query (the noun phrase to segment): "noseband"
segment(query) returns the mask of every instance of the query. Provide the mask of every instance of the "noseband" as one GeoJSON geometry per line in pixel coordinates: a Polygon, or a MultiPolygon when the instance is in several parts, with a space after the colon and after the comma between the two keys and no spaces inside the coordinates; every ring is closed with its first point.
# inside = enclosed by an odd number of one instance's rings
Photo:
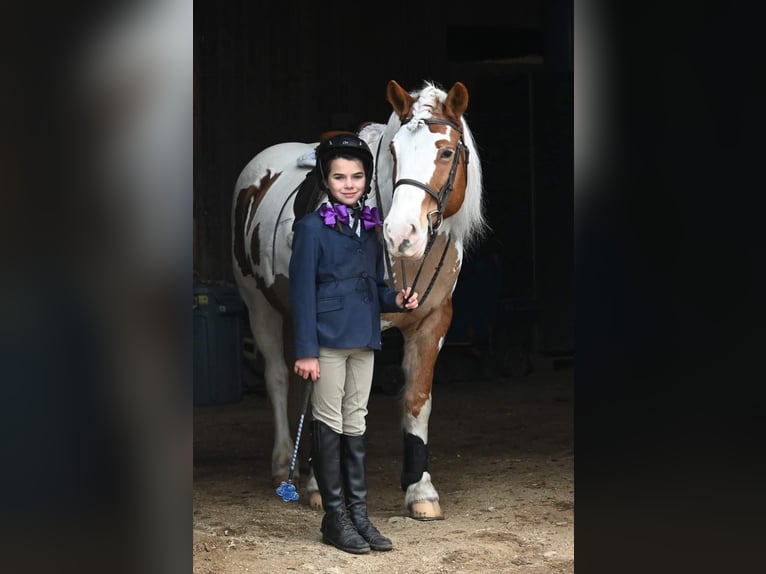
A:
{"type": "MultiPolygon", "coordinates": [[[[465,150],[465,165],[468,166],[468,160],[469,152],[463,141],[463,133],[461,128],[453,122],[445,119],[432,118],[421,120],[427,125],[435,124],[448,125],[460,133],[460,138],[457,144],[455,155],[447,180],[438,192],[434,190],[429,186],[419,181],[406,178],[399,179],[393,184],[392,197],[399,185],[408,185],[420,188],[430,195],[436,202],[437,206],[436,210],[432,211],[427,214],[429,229],[429,234],[432,238],[441,226],[443,219],[443,212],[446,206],[449,196],[453,190],[455,177],[461,154],[461,151],[465,150]]],[[[410,120],[406,119],[402,121],[402,126],[410,120]]]]}

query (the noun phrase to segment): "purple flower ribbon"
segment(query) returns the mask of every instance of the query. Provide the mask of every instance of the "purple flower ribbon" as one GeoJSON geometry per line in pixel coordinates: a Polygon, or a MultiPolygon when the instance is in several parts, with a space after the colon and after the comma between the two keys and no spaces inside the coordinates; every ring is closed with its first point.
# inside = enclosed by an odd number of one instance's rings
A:
{"type": "Polygon", "coordinates": [[[382,226],[382,221],[380,218],[378,209],[376,207],[370,208],[369,206],[365,206],[359,214],[359,216],[363,223],[365,230],[369,230],[376,226],[382,226]]]}
{"type": "Polygon", "coordinates": [[[329,203],[324,203],[320,209],[320,214],[324,219],[325,225],[332,227],[339,221],[348,225],[349,221],[348,207],[342,204],[333,205],[329,203]]]}
{"type": "MultiPolygon", "coordinates": [[[[341,204],[331,204],[327,202],[320,207],[320,215],[323,217],[325,225],[332,227],[335,226],[337,221],[341,222],[348,225],[350,221],[348,206],[341,204]]],[[[365,230],[369,230],[376,226],[381,226],[383,222],[380,218],[379,211],[376,207],[371,208],[366,205],[358,214],[364,226],[365,230]]]]}

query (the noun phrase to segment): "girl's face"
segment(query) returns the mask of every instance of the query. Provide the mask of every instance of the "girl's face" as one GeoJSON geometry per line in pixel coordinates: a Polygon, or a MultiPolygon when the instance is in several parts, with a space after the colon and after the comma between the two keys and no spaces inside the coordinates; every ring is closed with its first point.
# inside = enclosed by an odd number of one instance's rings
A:
{"type": "Polygon", "coordinates": [[[366,183],[366,177],[363,162],[358,159],[352,159],[336,158],[331,161],[327,180],[327,184],[330,192],[337,202],[345,205],[351,207],[355,206],[361,198],[364,192],[366,183]]]}

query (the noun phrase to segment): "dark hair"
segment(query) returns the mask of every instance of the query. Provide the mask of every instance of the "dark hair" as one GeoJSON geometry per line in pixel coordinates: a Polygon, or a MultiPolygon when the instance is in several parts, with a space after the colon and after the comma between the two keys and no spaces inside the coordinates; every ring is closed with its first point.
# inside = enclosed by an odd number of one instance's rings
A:
{"type": "Polygon", "coordinates": [[[371,188],[373,165],[373,155],[365,142],[353,134],[344,134],[334,136],[320,143],[315,150],[319,173],[320,185],[326,189],[326,179],[331,161],[338,158],[349,159],[357,159],[362,161],[366,177],[365,191],[363,197],[366,198],[371,188]]]}

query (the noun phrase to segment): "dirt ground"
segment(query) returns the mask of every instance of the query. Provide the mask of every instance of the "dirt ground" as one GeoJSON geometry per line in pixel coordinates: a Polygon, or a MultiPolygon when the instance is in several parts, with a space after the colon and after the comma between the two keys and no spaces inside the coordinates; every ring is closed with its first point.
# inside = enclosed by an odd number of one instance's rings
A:
{"type": "MultiPolygon", "coordinates": [[[[555,369],[549,364],[524,377],[482,379],[480,375],[434,381],[431,421],[429,470],[439,492],[445,521],[420,522],[406,517],[399,481],[402,442],[399,427],[399,397],[375,391],[370,398],[368,421],[368,457],[369,513],[374,524],[393,541],[394,551],[352,555],[321,543],[319,528],[321,515],[307,507],[304,487],[298,484],[299,501],[284,503],[271,486],[270,469],[272,412],[264,392],[248,392],[239,403],[195,408],[194,431],[193,561],[195,574],[272,573],[292,572],[321,573],[535,573],[574,573],[573,378],[573,368],[555,369]]],[[[304,433],[301,452],[308,439],[304,433]]]]}

